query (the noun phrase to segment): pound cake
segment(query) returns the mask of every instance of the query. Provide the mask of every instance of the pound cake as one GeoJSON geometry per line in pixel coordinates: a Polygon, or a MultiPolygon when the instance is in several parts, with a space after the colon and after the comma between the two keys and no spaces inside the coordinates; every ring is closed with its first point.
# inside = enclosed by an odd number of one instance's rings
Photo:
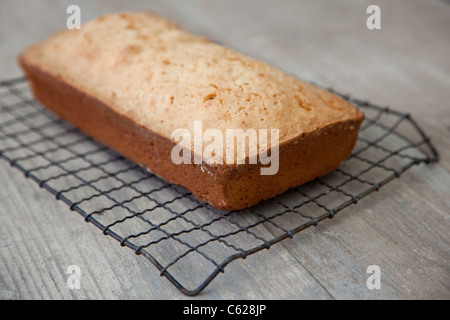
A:
{"type": "Polygon", "coordinates": [[[80,30],[66,30],[52,36],[45,41],[27,49],[19,57],[19,61],[28,78],[36,98],[45,106],[83,131],[171,183],[184,186],[200,200],[220,209],[235,210],[251,206],[333,171],[349,156],[357,140],[358,132],[365,114],[340,97],[290,75],[266,63],[249,57],[180,28],[177,24],[152,13],[126,12],[103,16],[83,25],[80,30]],[[264,129],[277,139],[263,145],[258,139],[258,149],[251,145],[244,146],[245,154],[240,153],[226,145],[221,153],[203,156],[202,152],[212,140],[207,141],[205,136],[196,137],[195,123],[201,123],[202,132],[213,129],[215,133],[225,136],[229,129],[259,132],[264,129]],[[268,163],[250,161],[264,152],[274,155],[278,152],[276,171],[271,174],[262,174],[262,168],[268,168],[268,163]],[[174,139],[174,132],[181,129],[186,134],[192,134],[193,140],[203,142],[200,149],[193,147],[193,141],[174,139]],[[183,155],[187,154],[194,160],[190,162],[174,162],[173,153],[176,146],[182,146],[183,155]],[[234,162],[225,161],[230,152],[235,152],[234,162]]]}

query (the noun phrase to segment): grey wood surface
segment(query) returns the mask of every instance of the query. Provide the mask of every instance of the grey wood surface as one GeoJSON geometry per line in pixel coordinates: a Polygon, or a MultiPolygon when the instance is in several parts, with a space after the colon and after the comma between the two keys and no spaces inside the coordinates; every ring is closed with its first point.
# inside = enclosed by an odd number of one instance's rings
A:
{"type": "MultiPolygon", "coordinates": [[[[395,109],[411,113],[425,130],[441,154],[441,161],[437,164],[415,167],[377,193],[348,208],[335,219],[326,221],[262,252],[230,264],[199,297],[206,299],[450,299],[450,294],[450,138],[450,40],[450,2],[441,0],[353,1],[347,0],[293,1],[215,1],[209,0],[187,1],[100,1],[2,0],[0,4],[0,81],[23,75],[15,62],[17,54],[26,47],[65,27],[67,5],[79,4],[84,22],[101,14],[124,10],[151,10],[177,21],[187,29],[202,34],[251,56],[267,61],[294,75],[380,105],[388,105],[395,109]],[[367,30],[366,25],[366,8],[371,4],[379,4],[382,12],[382,30],[367,30]],[[369,290],[366,285],[368,265],[379,265],[381,269],[381,290],[369,290]]],[[[149,262],[125,249],[90,225],[16,170],[12,170],[4,160],[0,163],[0,299],[185,299],[149,262]],[[68,290],[66,268],[71,265],[81,266],[81,290],[68,290]]]]}

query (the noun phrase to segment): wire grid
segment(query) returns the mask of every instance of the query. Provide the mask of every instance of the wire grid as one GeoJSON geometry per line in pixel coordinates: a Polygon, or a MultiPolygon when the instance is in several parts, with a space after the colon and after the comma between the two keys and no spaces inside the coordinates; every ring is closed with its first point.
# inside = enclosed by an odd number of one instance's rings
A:
{"type": "Polygon", "coordinates": [[[276,243],[328,218],[332,218],[341,210],[380,188],[415,164],[438,161],[438,154],[424,133],[409,115],[343,96],[366,113],[366,119],[361,128],[358,142],[351,156],[337,170],[326,176],[289,191],[271,200],[241,211],[221,211],[199,201],[186,189],[166,182],[139,165],[134,163],[71,126],[35,101],[24,78],[0,83],[0,156],[52,194],[101,230],[135,252],[151,261],[162,275],[186,295],[197,295],[232,261],[269,248],[276,243]]]}

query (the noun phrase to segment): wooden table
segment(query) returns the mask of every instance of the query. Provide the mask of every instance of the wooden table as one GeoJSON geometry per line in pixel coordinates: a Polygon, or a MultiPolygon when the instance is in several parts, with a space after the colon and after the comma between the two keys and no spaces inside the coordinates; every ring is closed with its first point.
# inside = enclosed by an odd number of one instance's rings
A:
{"type": "MultiPolygon", "coordinates": [[[[262,252],[230,265],[199,297],[205,299],[423,299],[450,298],[450,138],[450,2],[441,0],[311,1],[214,1],[210,0],[188,1],[86,1],[17,0],[0,2],[0,81],[23,75],[16,63],[16,55],[27,46],[43,39],[51,33],[65,28],[68,4],[79,4],[84,22],[101,14],[123,10],[151,10],[177,21],[186,28],[209,37],[249,55],[269,62],[299,77],[375,103],[412,114],[431,138],[441,155],[440,163],[415,167],[377,193],[348,208],[336,219],[328,220],[262,252]],[[367,8],[372,3],[381,7],[381,30],[368,30],[366,26],[367,8]],[[381,270],[381,290],[369,290],[366,285],[368,265],[379,265],[381,270]]],[[[0,163],[0,299],[177,299],[186,298],[158,273],[148,261],[119,246],[47,193],[15,170],[10,169],[5,160],[0,163]],[[70,265],[79,265],[82,272],[82,286],[80,290],[68,290],[66,269],[70,265]]]]}

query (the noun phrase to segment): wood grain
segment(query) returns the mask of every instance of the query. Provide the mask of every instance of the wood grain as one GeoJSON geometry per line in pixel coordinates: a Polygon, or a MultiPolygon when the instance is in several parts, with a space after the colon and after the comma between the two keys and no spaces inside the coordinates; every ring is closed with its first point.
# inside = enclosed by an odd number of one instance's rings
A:
{"type": "MultiPolygon", "coordinates": [[[[66,9],[69,4],[79,4],[82,10],[82,20],[87,21],[100,14],[122,10],[152,10],[177,21],[183,26],[254,57],[265,60],[286,71],[302,78],[372,102],[413,114],[441,153],[441,161],[437,164],[415,167],[376,193],[315,228],[311,228],[265,251],[230,264],[198,298],[211,299],[446,299],[450,298],[450,241],[449,237],[450,187],[450,105],[450,68],[448,32],[450,28],[450,4],[442,0],[419,1],[375,1],[382,9],[382,30],[369,31],[365,26],[366,9],[373,1],[281,1],[152,1],[35,1],[17,0],[0,3],[0,80],[20,76],[21,72],[16,63],[16,55],[26,47],[65,27],[66,9]],[[367,290],[367,267],[373,264],[381,266],[381,290],[367,290]]],[[[5,161],[0,163],[0,299],[186,299],[144,259],[118,245],[50,195],[9,167],[5,161]],[[81,290],[69,290],[66,285],[67,277],[66,270],[69,265],[79,265],[82,272],[81,290]]]]}

